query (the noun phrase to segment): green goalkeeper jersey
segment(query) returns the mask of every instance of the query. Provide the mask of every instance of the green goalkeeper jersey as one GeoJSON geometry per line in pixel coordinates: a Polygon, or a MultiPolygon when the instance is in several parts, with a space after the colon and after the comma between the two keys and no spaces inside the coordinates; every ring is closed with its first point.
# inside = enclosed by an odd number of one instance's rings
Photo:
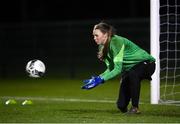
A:
{"type": "MultiPolygon", "coordinates": [[[[144,50],[142,49],[131,41],[123,37],[116,35],[114,35],[111,39],[111,41],[110,41],[107,55],[104,60],[105,64],[106,64],[107,68],[100,76],[106,81],[116,76],[121,73],[129,70],[134,66],[140,62],[147,60],[148,60],[151,62],[155,61],[155,59],[148,53],[144,50]]],[[[103,45],[101,45],[100,44],[99,49],[102,49],[103,45]]]]}

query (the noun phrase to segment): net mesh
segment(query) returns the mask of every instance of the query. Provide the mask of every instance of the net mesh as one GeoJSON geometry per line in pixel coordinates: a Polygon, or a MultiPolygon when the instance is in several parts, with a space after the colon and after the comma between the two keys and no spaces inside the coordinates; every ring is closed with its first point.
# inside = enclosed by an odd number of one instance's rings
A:
{"type": "Polygon", "coordinates": [[[159,13],[160,17],[160,92],[160,96],[161,102],[172,103],[180,103],[180,0],[160,0],[160,9],[159,13]]]}

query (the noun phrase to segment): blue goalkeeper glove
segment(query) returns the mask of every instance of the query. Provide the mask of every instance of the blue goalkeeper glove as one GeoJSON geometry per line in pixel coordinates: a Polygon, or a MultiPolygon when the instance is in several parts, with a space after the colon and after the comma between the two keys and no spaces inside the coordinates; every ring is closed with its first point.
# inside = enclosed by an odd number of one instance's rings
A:
{"type": "Polygon", "coordinates": [[[100,84],[104,83],[104,79],[99,76],[94,77],[93,75],[91,79],[89,79],[82,81],[86,84],[83,86],[82,85],[82,89],[88,89],[86,90],[91,89],[99,85],[100,84]]]}
{"type": "Polygon", "coordinates": [[[95,78],[97,76],[92,76],[90,77],[92,78],[83,80],[83,83],[86,84],[90,82],[90,80],[95,78]]]}

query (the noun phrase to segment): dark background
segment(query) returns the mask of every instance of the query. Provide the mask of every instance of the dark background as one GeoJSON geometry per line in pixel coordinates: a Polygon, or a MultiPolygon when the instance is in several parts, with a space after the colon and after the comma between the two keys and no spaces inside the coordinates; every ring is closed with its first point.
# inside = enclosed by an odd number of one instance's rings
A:
{"type": "Polygon", "coordinates": [[[65,0],[53,0],[49,1],[43,0],[18,0],[10,1],[12,0],[7,0],[5,1],[1,1],[0,3],[1,15],[1,22],[12,22],[33,21],[60,21],[64,20],[64,21],[68,20],[101,19],[106,19],[133,18],[145,18],[143,17],[149,18],[150,10],[150,1],[140,0],[134,1],[136,0],[127,0],[119,1],[113,0],[109,1],[99,0],[93,1],[87,0],[81,1],[75,0],[77,1],[65,0]]]}
{"type": "Polygon", "coordinates": [[[48,1],[42,0],[20,0],[12,1],[9,0],[0,2],[0,53],[1,57],[0,66],[0,78],[26,77],[25,68],[27,62],[32,59],[40,59],[45,63],[47,70],[45,77],[68,78],[85,78],[88,76],[101,73],[105,68],[104,64],[99,62],[96,57],[97,47],[92,38],[92,26],[102,20],[104,20],[111,24],[116,28],[119,35],[126,37],[133,41],[149,52],[149,48],[150,32],[149,30],[150,2],[143,0],[134,1],[136,0],[116,1],[81,1],[55,0],[48,1]]]}

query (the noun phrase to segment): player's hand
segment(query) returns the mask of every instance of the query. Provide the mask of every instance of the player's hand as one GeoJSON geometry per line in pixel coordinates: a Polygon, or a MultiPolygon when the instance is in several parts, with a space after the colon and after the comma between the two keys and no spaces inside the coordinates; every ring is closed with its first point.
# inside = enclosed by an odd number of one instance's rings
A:
{"type": "Polygon", "coordinates": [[[97,76],[92,76],[90,77],[92,78],[83,80],[83,83],[86,84],[90,82],[90,80],[95,78],[97,76]]]}
{"type": "Polygon", "coordinates": [[[100,84],[104,83],[104,79],[99,76],[95,76],[97,77],[91,77],[93,78],[82,81],[85,82],[83,83],[87,82],[83,87],[82,85],[82,89],[88,89],[86,90],[91,89],[99,85],[100,84]]]}

